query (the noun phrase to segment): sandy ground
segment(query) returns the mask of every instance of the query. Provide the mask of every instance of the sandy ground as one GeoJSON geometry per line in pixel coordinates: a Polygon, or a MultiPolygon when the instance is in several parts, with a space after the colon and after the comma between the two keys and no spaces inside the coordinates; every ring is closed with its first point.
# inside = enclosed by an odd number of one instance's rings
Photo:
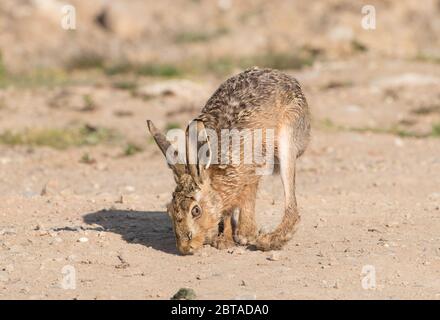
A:
{"type": "MultiPolygon", "coordinates": [[[[0,125],[2,129],[58,127],[77,121],[118,129],[126,140],[140,143],[145,150],[130,157],[121,156],[121,144],[55,150],[47,147],[0,146],[0,299],[168,299],[181,287],[193,288],[199,299],[224,299],[245,298],[268,299],[367,299],[440,299],[440,140],[436,137],[406,137],[384,132],[397,124],[419,134],[429,133],[440,112],[434,107],[423,113],[413,111],[440,102],[440,67],[436,65],[391,61],[374,62],[354,60],[318,65],[295,74],[302,83],[314,116],[313,140],[308,150],[299,162],[297,193],[302,219],[296,235],[284,249],[276,253],[252,251],[242,247],[224,250],[205,247],[193,256],[178,256],[170,221],[164,209],[174,187],[172,177],[155,145],[148,141],[144,119],[151,118],[163,129],[170,120],[185,124],[194,115],[222,79],[190,79],[195,94],[175,93],[155,96],[143,99],[124,90],[116,90],[106,83],[50,89],[9,89],[1,92],[4,108],[0,108],[0,125]],[[75,100],[85,92],[91,95],[99,108],[91,112],[78,110],[75,100]],[[62,89],[67,92],[61,108],[50,107],[62,89]],[[365,277],[375,276],[375,288],[364,289],[365,277]],[[86,152],[97,161],[90,164],[80,162],[86,152]],[[120,110],[130,111],[122,116],[120,110]]],[[[283,211],[282,187],[278,176],[265,178],[257,204],[259,226],[275,226],[283,211]]],[[[140,87],[149,89],[155,82],[149,79],[140,87]]]]}

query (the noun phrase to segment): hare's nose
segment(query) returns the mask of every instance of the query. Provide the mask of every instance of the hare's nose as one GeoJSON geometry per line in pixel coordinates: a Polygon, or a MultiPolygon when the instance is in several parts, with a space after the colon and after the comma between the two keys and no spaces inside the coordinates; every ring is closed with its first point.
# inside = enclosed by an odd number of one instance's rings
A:
{"type": "Polygon", "coordinates": [[[181,246],[178,246],[178,248],[181,254],[188,255],[188,254],[192,254],[194,253],[194,249],[190,246],[189,245],[183,246],[179,245],[181,246]]]}
{"type": "Polygon", "coordinates": [[[188,240],[192,240],[192,236],[193,238],[192,232],[188,232],[187,236],[188,238],[188,240]]]}

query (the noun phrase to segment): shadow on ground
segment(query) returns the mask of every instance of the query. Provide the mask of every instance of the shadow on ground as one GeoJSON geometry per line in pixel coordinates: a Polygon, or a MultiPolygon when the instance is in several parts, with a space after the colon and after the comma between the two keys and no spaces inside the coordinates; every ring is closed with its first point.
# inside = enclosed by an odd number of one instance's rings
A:
{"type": "Polygon", "coordinates": [[[96,224],[102,226],[106,232],[113,232],[121,235],[123,239],[129,243],[141,244],[171,254],[178,254],[175,243],[171,222],[166,212],[150,211],[105,210],[101,210],[93,213],[86,214],[83,218],[84,222],[88,224],[96,224]]]}

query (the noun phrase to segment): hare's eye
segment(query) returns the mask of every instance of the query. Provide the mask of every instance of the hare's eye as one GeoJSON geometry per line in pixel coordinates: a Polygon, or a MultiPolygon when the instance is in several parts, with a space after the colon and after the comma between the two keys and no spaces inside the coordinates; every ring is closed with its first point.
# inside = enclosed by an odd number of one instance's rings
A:
{"type": "Polygon", "coordinates": [[[195,218],[199,217],[201,214],[201,208],[197,205],[193,207],[191,211],[192,216],[195,218]]]}

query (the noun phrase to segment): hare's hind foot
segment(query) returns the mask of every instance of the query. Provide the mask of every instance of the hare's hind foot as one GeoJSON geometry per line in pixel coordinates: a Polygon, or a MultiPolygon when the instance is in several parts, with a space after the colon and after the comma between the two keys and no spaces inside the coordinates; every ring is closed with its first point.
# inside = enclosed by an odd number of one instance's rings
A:
{"type": "Polygon", "coordinates": [[[274,231],[269,233],[260,233],[255,242],[255,248],[262,251],[279,250],[292,238],[296,230],[295,230],[300,220],[300,215],[296,214],[289,220],[285,220],[283,224],[274,231]]]}
{"type": "Polygon", "coordinates": [[[256,226],[253,214],[249,216],[249,213],[244,210],[240,210],[239,208],[235,208],[232,215],[231,220],[232,232],[234,240],[237,244],[245,246],[253,243],[256,239],[257,234],[256,230],[256,226]],[[247,214],[247,216],[244,215],[247,214]]]}
{"type": "Polygon", "coordinates": [[[256,240],[255,244],[255,248],[258,250],[265,251],[278,250],[282,249],[282,248],[287,241],[283,239],[279,239],[278,235],[274,234],[264,234],[260,236],[256,240]]]}

